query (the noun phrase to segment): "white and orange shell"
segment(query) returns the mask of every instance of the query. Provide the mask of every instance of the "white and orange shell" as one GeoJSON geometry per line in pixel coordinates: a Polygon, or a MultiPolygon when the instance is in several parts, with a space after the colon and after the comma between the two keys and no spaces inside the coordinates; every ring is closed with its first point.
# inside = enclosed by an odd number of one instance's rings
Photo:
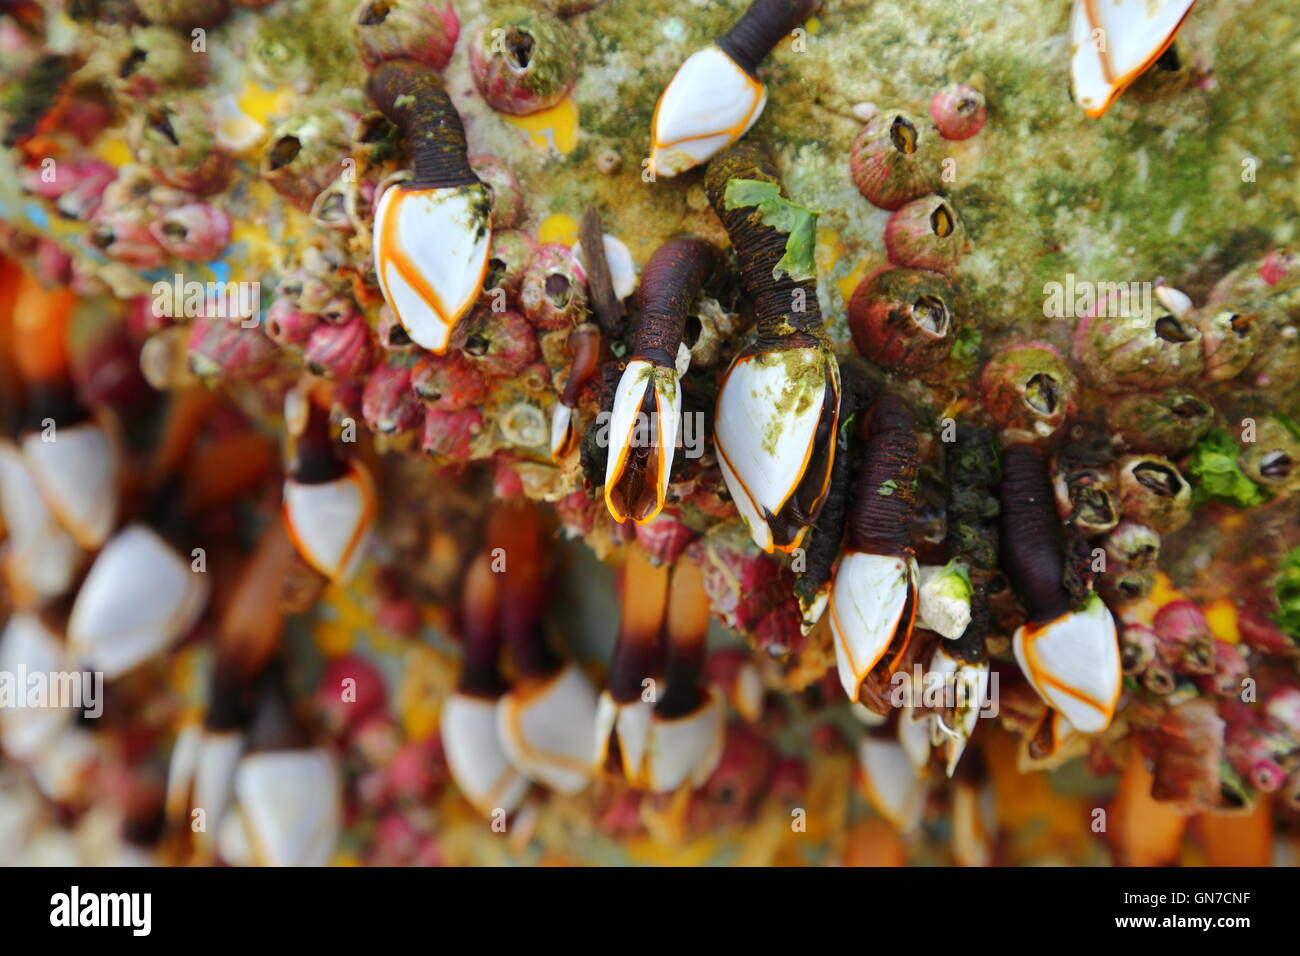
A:
{"type": "Polygon", "coordinates": [[[760,669],[752,661],[747,659],[738,668],[732,685],[726,689],[728,702],[741,718],[751,723],[757,722],[762,715],[764,702],[766,697],[766,689],[760,669]]]}
{"type": "Polygon", "coordinates": [[[657,175],[671,177],[701,164],[739,139],[759,119],[767,100],[766,89],[715,44],[692,55],[680,66],[658,101],[652,121],[652,148],[650,169],[657,175]]]}
{"type": "Polygon", "coordinates": [[[945,756],[946,774],[951,777],[977,725],[988,690],[991,669],[986,661],[974,663],[952,657],[941,644],[936,648],[929,665],[929,672],[937,675],[947,686],[945,692],[953,695],[955,705],[951,726],[938,714],[932,719],[932,745],[941,749],[945,756]]]}
{"type": "Polygon", "coordinates": [[[645,759],[648,751],[653,717],[653,704],[639,698],[629,703],[619,704],[607,690],[602,692],[598,700],[595,727],[595,746],[593,761],[597,773],[603,768],[608,760],[611,741],[616,739],[624,777],[632,786],[644,788],[647,784],[645,777],[645,759]]]}
{"type": "Polygon", "coordinates": [[[564,794],[574,794],[586,787],[593,773],[592,757],[595,752],[595,735],[597,696],[591,681],[576,665],[569,663],[543,681],[529,681],[514,687],[498,701],[496,714],[498,735],[503,748],[510,761],[524,776],[564,794]]]}
{"type": "Polygon", "coordinates": [[[103,426],[93,419],[72,426],[58,427],[47,437],[43,430],[28,433],[22,440],[22,450],[34,480],[50,510],[81,547],[91,551],[99,548],[109,536],[117,520],[120,451],[115,440],[103,426]]]}
{"type": "Polygon", "coordinates": [[[373,527],[376,504],[375,489],[369,471],[358,462],[352,462],[347,473],[331,482],[303,483],[290,478],[284,482],[283,511],[289,533],[300,555],[314,568],[332,581],[345,582],[357,569],[373,527]]]}
{"type": "Polygon", "coordinates": [[[927,772],[931,752],[934,716],[922,715],[918,718],[915,707],[906,706],[900,709],[897,730],[898,741],[908,756],[916,772],[923,775],[927,772]]]}
{"type": "Polygon", "coordinates": [[[1101,117],[1123,91],[1159,58],[1172,43],[1195,0],[1075,0],[1070,20],[1070,47],[1072,80],[1075,99],[1090,117],[1101,117]]]}
{"type": "Polygon", "coordinates": [[[557,402],[552,408],[550,440],[550,450],[553,462],[558,463],[574,449],[577,443],[575,409],[561,402],[557,402]]]}
{"type": "Polygon", "coordinates": [[[725,704],[716,689],[709,689],[698,707],[692,713],[669,719],[654,715],[646,758],[646,778],[648,789],[655,793],[666,793],[674,791],[688,783],[695,788],[702,787],[721,761],[725,737],[725,704]]]}
{"type": "Polygon", "coordinates": [[[631,518],[639,524],[646,524],[659,514],[665,502],[679,429],[681,410],[681,393],[676,370],[662,367],[648,361],[637,359],[628,362],[617,387],[609,423],[605,498],[608,510],[615,520],[621,522],[631,518]],[[642,515],[625,510],[615,500],[613,490],[623,474],[631,449],[648,445],[658,450],[653,454],[655,504],[642,515]],[[648,419],[642,410],[649,388],[654,388],[654,414],[648,419]]]}
{"type": "MultiPolygon", "coordinates": [[[[613,290],[619,300],[625,299],[635,291],[638,277],[635,262],[626,244],[617,237],[605,232],[602,244],[613,290]]],[[[572,246],[571,254],[573,261],[585,272],[581,241],[572,246]]]]}
{"type": "Polygon", "coordinates": [[[477,183],[453,187],[419,189],[400,183],[384,191],[375,213],[373,248],[375,267],[384,297],[411,338],[418,345],[439,355],[446,350],[454,327],[480,297],[487,269],[492,232],[490,211],[491,197],[484,185],[477,183]]]}
{"type": "Polygon", "coordinates": [[[1115,622],[1104,602],[1094,592],[1081,608],[1042,625],[1024,625],[1014,634],[1013,649],[1021,669],[1042,700],[1068,720],[1073,727],[1085,734],[1099,733],[1109,727],[1122,686],[1121,662],[1115,622]]]}
{"type": "Polygon", "coordinates": [[[46,505],[24,458],[17,447],[7,442],[0,442],[0,511],[8,537],[8,548],[4,556],[4,571],[16,602],[23,606],[35,604],[63,593],[72,582],[80,556],[80,551],[71,535],[57,521],[46,505]]]}
{"type": "Polygon", "coordinates": [[[143,524],[131,524],[115,536],[97,556],[75,599],[68,625],[68,648],[74,659],[104,673],[105,679],[113,680],[169,647],[187,633],[203,612],[209,591],[207,574],[193,570],[189,557],[178,554],[161,536],[143,524]]]}
{"type": "MultiPolygon", "coordinates": [[[[63,644],[38,616],[25,612],[17,612],[12,615],[0,636],[0,673],[15,675],[22,672],[52,674],[69,670],[63,644]]],[[[75,711],[64,708],[2,706],[0,710],[0,744],[8,757],[21,761],[31,760],[50,748],[70,725],[75,711]]],[[[26,694],[26,686],[14,687],[15,693],[26,694]]]]}
{"type": "Polygon", "coordinates": [[[341,831],[342,809],[340,773],[335,760],[326,750],[318,749],[266,751],[245,755],[239,763],[235,777],[235,795],[253,861],[266,866],[324,866],[332,857],[341,831]]]}
{"type": "Polygon", "coordinates": [[[864,795],[873,808],[904,835],[913,831],[920,825],[926,793],[926,784],[916,771],[911,758],[900,743],[892,740],[866,736],[861,739],[858,748],[858,762],[864,795]]]}
{"type": "Polygon", "coordinates": [[[489,817],[498,810],[511,814],[522,804],[530,784],[510,763],[502,747],[497,733],[496,700],[455,692],[448,697],[443,706],[440,728],[441,737],[452,777],[463,794],[479,813],[489,817]]]}
{"type": "Polygon", "coordinates": [[[1032,729],[1021,738],[1017,759],[1018,770],[1023,773],[1054,769],[1084,752],[1088,738],[1071,725],[1070,721],[1057,711],[1048,707],[1032,729]],[[1046,742],[1046,751],[1036,755],[1031,752],[1031,744],[1046,742]]]}
{"type": "Polygon", "coordinates": [[[840,560],[832,588],[830,602],[830,622],[840,680],[850,701],[858,702],[862,682],[885,654],[900,629],[912,627],[915,614],[918,571],[915,559],[850,552],[840,560]]]}
{"type": "Polygon", "coordinates": [[[203,810],[203,828],[195,830],[195,840],[201,846],[212,846],[234,799],[234,778],[245,744],[243,735],[236,731],[212,732],[197,724],[189,724],[178,734],[169,768],[165,803],[168,819],[193,830],[194,810],[203,810]]]}
{"type": "MultiPolygon", "coordinates": [[[[717,399],[715,418],[715,444],[726,485],[757,546],[769,554],[777,548],[766,515],[778,515],[800,485],[813,454],[815,439],[823,416],[828,374],[833,382],[835,396],[839,394],[838,365],[817,348],[796,348],[777,352],[739,355],[730,367],[717,399]]],[[[806,528],[780,550],[793,551],[802,541],[806,528]]],[[[832,461],[828,461],[820,497],[825,498],[832,461]]],[[[839,407],[834,408],[831,434],[838,427],[839,407]]]]}

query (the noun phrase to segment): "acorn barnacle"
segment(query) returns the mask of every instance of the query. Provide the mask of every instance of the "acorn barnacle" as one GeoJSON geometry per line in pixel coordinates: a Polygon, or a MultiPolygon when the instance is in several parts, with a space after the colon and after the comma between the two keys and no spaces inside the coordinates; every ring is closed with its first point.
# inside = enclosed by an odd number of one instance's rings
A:
{"type": "Polygon", "coordinates": [[[865,357],[887,369],[924,371],[942,362],[951,350],[956,329],[952,305],[956,293],[950,281],[939,273],[920,270],[893,268],[883,270],[863,280],[855,290],[848,306],[849,322],[855,345],[865,357]]]}
{"type": "Polygon", "coordinates": [[[568,93],[578,75],[577,44],[570,30],[557,18],[539,9],[515,5],[495,10],[473,39],[469,48],[470,69],[477,90],[495,110],[514,115],[528,115],[555,105],[568,93]]]}
{"type": "Polygon", "coordinates": [[[852,177],[860,193],[875,206],[896,211],[907,202],[938,191],[941,184],[942,139],[933,125],[900,110],[882,110],[865,125],[851,146],[850,163],[852,177]]]}
{"type": "Polygon", "coordinates": [[[947,273],[953,269],[962,254],[966,239],[965,229],[953,206],[943,197],[931,195],[907,203],[893,213],[886,224],[884,240],[892,265],[947,273]]]}

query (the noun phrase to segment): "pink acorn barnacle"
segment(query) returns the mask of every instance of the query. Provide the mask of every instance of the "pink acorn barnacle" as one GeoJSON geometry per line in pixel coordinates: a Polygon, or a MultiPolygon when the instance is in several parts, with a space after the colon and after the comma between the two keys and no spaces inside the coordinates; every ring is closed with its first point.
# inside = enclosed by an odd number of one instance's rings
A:
{"type": "Polygon", "coordinates": [[[210,29],[220,25],[230,14],[231,0],[135,0],[135,5],[143,16],[151,23],[186,31],[197,28],[210,29]]]}
{"type": "Polygon", "coordinates": [[[510,296],[518,293],[528,269],[537,255],[537,242],[520,230],[507,229],[494,232],[483,286],[491,304],[496,289],[502,289],[510,296]]]}
{"type": "Polygon", "coordinates": [[[1038,438],[1048,438],[1068,421],[1076,409],[1078,383],[1059,352],[1048,343],[1032,342],[1006,348],[998,352],[985,366],[980,381],[984,404],[991,417],[1003,428],[1038,438]]]}
{"type": "Polygon", "coordinates": [[[137,269],[152,269],[163,264],[167,255],[151,231],[145,215],[134,209],[101,209],[92,218],[87,236],[89,243],[110,258],[137,269]]]}
{"type": "Polygon", "coordinates": [[[407,59],[422,63],[435,70],[443,71],[451,57],[460,29],[460,22],[450,1],[440,8],[434,0],[363,0],[352,16],[352,34],[363,63],[370,69],[386,60],[407,59]]]}
{"type": "Polygon", "coordinates": [[[645,551],[653,564],[671,566],[697,535],[680,520],[680,516],[668,510],[662,510],[651,521],[635,525],[637,541],[645,551]]]}
{"type": "Polygon", "coordinates": [[[585,274],[573,257],[569,248],[558,242],[540,246],[535,257],[525,272],[521,284],[520,301],[526,316],[537,328],[548,331],[566,328],[576,324],[585,313],[587,300],[585,274]]]}
{"type": "Polygon", "coordinates": [[[1120,506],[1123,515],[1149,527],[1162,534],[1173,533],[1188,522],[1192,510],[1191,487],[1173,463],[1164,458],[1146,455],[1134,455],[1125,457],[1120,463],[1117,482],[1120,506]]]}
{"type": "Polygon", "coordinates": [[[482,373],[491,377],[514,377],[538,359],[540,354],[536,332],[524,315],[514,310],[496,312],[484,309],[474,314],[466,327],[463,349],[482,373]]]}
{"type": "Polygon", "coordinates": [[[279,193],[304,210],[310,210],[317,196],[331,184],[339,174],[343,160],[349,156],[350,143],[348,125],[343,113],[330,109],[317,109],[289,119],[279,125],[271,134],[259,167],[263,178],[279,193]]]}
{"type": "Polygon", "coordinates": [[[950,84],[937,92],[930,101],[929,112],[941,136],[949,140],[965,140],[975,135],[983,128],[986,117],[985,97],[977,90],[964,84],[950,84]]]}
{"type": "Polygon", "coordinates": [[[174,91],[181,88],[199,86],[207,80],[209,61],[207,55],[194,51],[191,38],[163,26],[136,26],[131,29],[128,41],[123,43],[111,74],[107,78],[114,89],[124,95],[140,99],[155,95],[164,90],[174,91]]]}
{"type": "Polygon", "coordinates": [[[419,359],[410,371],[410,386],[414,395],[433,408],[445,411],[457,411],[483,404],[488,395],[487,384],[474,362],[459,351],[451,350],[442,355],[426,354],[419,359]]]}
{"type": "Polygon", "coordinates": [[[371,366],[374,356],[369,327],[362,316],[358,315],[347,322],[340,324],[322,322],[312,331],[304,350],[304,361],[308,369],[316,374],[336,379],[349,379],[365,373],[371,366]]]}
{"type": "Polygon", "coordinates": [[[494,230],[508,230],[517,228],[526,217],[525,197],[513,172],[499,157],[487,154],[469,157],[469,164],[492,195],[492,219],[494,230]]]}
{"type": "Polygon", "coordinates": [[[228,182],[233,164],[232,156],[217,144],[215,119],[209,106],[196,94],[190,96],[171,98],[165,103],[155,104],[134,114],[128,127],[128,140],[137,161],[149,167],[157,179],[175,188],[202,195],[220,192],[228,182]]]}
{"type": "Polygon", "coordinates": [[[1185,452],[1210,430],[1214,422],[1214,409],[1195,394],[1183,388],[1171,388],[1158,393],[1141,392],[1124,395],[1106,403],[1107,426],[1122,437],[1132,450],[1174,457],[1185,452]]]}
{"type": "Polygon", "coordinates": [[[892,214],[886,224],[884,240],[891,264],[898,266],[942,272],[950,272],[962,254],[966,239],[964,226],[950,203],[941,196],[929,195],[905,204],[892,214]]]}
{"type": "Polygon", "coordinates": [[[1204,377],[1211,382],[1227,381],[1236,377],[1249,365],[1254,356],[1257,344],[1253,315],[1240,313],[1230,308],[1224,308],[1202,315],[1197,321],[1197,326],[1201,334],[1204,353],[1204,377]]]}
{"type": "Polygon", "coordinates": [[[368,427],[376,433],[394,435],[409,431],[421,425],[424,420],[424,409],[411,388],[411,368],[387,360],[377,365],[368,375],[362,401],[362,415],[368,427]]]}
{"type": "Polygon", "coordinates": [[[245,327],[239,322],[220,316],[213,317],[202,316],[195,318],[191,327],[187,347],[189,367],[200,377],[219,377],[230,380],[247,380],[260,374],[271,364],[275,354],[274,344],[256,327],[245,327]]]}
{"type": "Polygon", "coordinates": [[[498,111],[514,115],[527,115],[555,105],[569,92],[578,75],[577,40],[567,26],[544,11],[520,5],[511,5],[493,12],[470,44],[469,55],[471,73],[476,87],[488,104],[498,111]]]}
{"type": "Polygon", "coordinates": [[[881,111],[866,124],[852,145],[850,156],[851,175],[860,193],[875,206],[894,211],[911,200],[936,192],[941,184],[941,139],[934,126],[897,109],[881,111]]]}
{"type": "Polygon", "coordinates": [[[230,216],[225,210],[207,203],[199,202],[186,204],[168,211],[159,219],[149,225],[150,232],[161,246],[173,256],[196,262],[206,262],[218,258],[229,244],[232,226],[230,216]]]}
{"type": "Polygon", "coordinates": [[[426,410],[422,446],[424,453],[454,461],[467,460],[470,456],[472,442],[482,430],[482,415],[478,408],[468,408],[457,411],[444,411],[431,407],[426,410]]]}
{"type": "Polygon", "coordinates": [[[849,323],[855,345],[865,357],[887,369],[921,371],[931,368],[943,361],[951,350],[954,334],[954,319],[950,305],[955,295],[952,285],[941,273],[892,267],[863,280],[854,292],[848,307],[849,323]]]}
{"type": "Polygon", "coordinates": [[[1153,315],[1134,314],[1113,316],[1095,315],[1081,319],[1075,333],[1073,345],[1074,357],[1089,373],[1096,387],[1107,392],[1157,388],[1190,382],[1200,377],[1204,367],[1201,332],[1188,321],[1162,309],[1156,309],[1153,315]]]}
{"type": "Polygon", "coordinates": [[[305,347],[313,331],[320,321],[320,317],[313,313],[301,311],[291,297],[281,294],[273,301],[266,314],[265,327],[268,336],[283,347],[298,348],[305,347]]]}

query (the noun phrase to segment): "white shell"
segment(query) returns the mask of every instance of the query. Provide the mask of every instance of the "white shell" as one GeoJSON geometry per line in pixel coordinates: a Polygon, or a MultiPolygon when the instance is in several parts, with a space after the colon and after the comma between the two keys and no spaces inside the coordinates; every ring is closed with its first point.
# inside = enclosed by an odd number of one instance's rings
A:
{"type": "MultiPolygon", "coordinates": [[[[621,300],[625,299],[634,292],[637,284],[637,273],[635,263],[627,246],[615,236],[606,233],[602,236],[605,257],[610,273],[611,283],[616,296],[621,300]]],[[[583,263],[581,242],[576,242],[571,249],[571,256],[580,268],[586,269],[583,263]]]]}
{"type": "Polygon", "coordinates": [[[1157,284],[1154,288],[1154,294],[1161,305],[1177,318],[1182,319],[1188,318],[1194,310],[1194,305],[1190,297],[1179,289],[1163,284],[1157,284]]]}
{"type": "Polygon", "coordinates": [[[732,706],[743,719],[749,722],[755,722],[761,717],[766,690],[760,670],[752,661],[747,660],[741,664],[736,674],[730,697],[732,706]]]}
{"type": "Polygon", "coordinates": [[[879,714],[859,702],[852,702],[849,706],[853,716],[866,727],[873,728],[881,726],[887,722],[889,716],[879,714]]]}
{"type": "Polygon", "coordinates": [[[553,460],[557,460],[562,456],[564,449],[568,447],[572,440],[574,409],[558,401],[552,408],[550,440],[550,450],[553,460]]]}
{"type": "Polygon", "coordinates": [[[115,536],[97,557],[77,595],[68,624],[69,651],[77,661],[104,672],[105,679],[113,680],[159,653],[186,634],[203,612],[209,589],[207,574],[193,571],[190,560],[178,554],[162,537],[143,524],[132,524],[115,536]]]}
{"type": "Polygon", "coordinates": [[[244,756],[238,766],[235,779],[235,793],[253,855],[260,864],[273,866],[323,866],[332,858],[341,827],[341,782],[335,760],[323,749],[260,752],[244,756]]]}
{"type": "Polygon", "coordinates": [[[652,122],[652,144],[651,167],[655,174],[670,177],[701,164],[740,138],[759,118],[768,99],[763,85],[748,74],[719,47],[711,45],[689,57],[678,69],[657,104],[652,122]]]}
{"type": "Polygon", "coordinates": [[[251,866],[257,863],[253,850],[249,842],[248,827],[239,808],[235,806],[224,818],[215,833],[215,843],[217,854],[221,861],[231,866],[251,866]]]}
{"type": "Polygon", "coordinates": [[[673,792],[688,782],[697,788],[703,785],[716,768],[721,758],[725,735],[725,706],[716,689],[710,689],[706,700],[692,713],[673,719],[654,718],[647,757],[648,786],[653,793],[673,792]]]}
{"type": "Polygon", "coordinates": [[[445,351],[453,328],[480,296],[487,267],[492,232],[490,220],[481,213],[492,206],[490,197],[482,184],[433,189],[414,189],[399,183],[383,193],[375,213],[373,256],[384,297],[414,342],[436,354],[445,351]]]}
{"type": "Polygon", "coordinates": [[[916,713],[913,707],[907,706],[900,709],[897,731],[899,743],[903,748],[918,773],[923,772],[928,765],[931,748],[932,726],[935,721],[932,716],[925,716],[915,720],[916,713]]]}
{"type": "Polygon", "coordinates": [[[5,565],[8,578],[16,591],[29,591],[37,601],[62,594],[72,582],[80,551],[71,536],[56,520],[46,505],[20,451],[9,442],[0,442],[0,510],[8,536],[9,550],[5,565]]]}
{"type": "Polygon", "coordinates": [[[44,441],[42,430],[24,435],[22,449],[34,479],[50,509],[81,547],[91,550],[97,549],[106,540],[116,521],[118,506],[119,453],[116,445],[102,426],[91,420],[75,425],[55,428],[52,441],[44,441]]]}
{"type": "Polygon", "coordinates": [[[540,684],[513,688],[498,701],[496,717],[499,739],[511,763],[524,775],[561,793],[574,795],[586,786],[592,774],[592,756],[595,751],[596,692],[586,675],[574,664],[568,663],[559,672],[540,684]]]}
{"type": "Polygon", "coordinates": [[[100,756],[99,739],[90,732],[75,725],[69,725],[31,757],[33,780],[49,799],[59,802],[72,801],[83,795],[82,791],[91,767],[100,756]]]}
{"type": "Polygon", "coordinates": [[[950,572],[947,565],[939,566],[920,566],[919,571],[919,583],[917,613],[917,626],[932,630],[949,640],[956,640],[962,636],[971,619],[970,590],[963,580],[954,581],[955,572],[950,572]],[[964,597],[959,593],[964,587],[965,593],[964,597]]]}
{"type": "MultiPolygon", "coordinates": [[[[35,614],[16,612],[10,618],[0,639],[0,673],[13,676],[14,692],[25,696],[27,687],[17,685],[19,673],[51,675],[68,669],[63,645],[35,614]]],[[[16,760],[30,760],[51,746],[70,724],[74,711],[64,708],[6,707],[0,707],[0,743],[8,756],[16,760]]]]}
{"type": "MultiPolygon", "coordinates": [[[[204,811],[206,831],[195,835],[199,843],[210,842],[227,815],[234,798],[234,783],[236,770],[244,749],[243,735],[235,731],[215,733],[204,730],[196,767],[189,810],[200,809],[204,811]]],[[[193,819],[191,815],[186,825],[193,819]]]]}
{"type": "Polygon", "coordinates": [[[496,701],[456,692],[448,697],[443,706],[440,729],[442,741],[452,776],[464,796],[483,816],[490,816],[497,808],[510,815],[521,804],[529,788],[529,782],[510,765],[497,735],[496,701]]]}
{"type": "MultiPolygon", "coordinates": [[[[838,367],[817,348],[804,348],[738,356],[730,368],[718,396],[715,421],[715,442],[721,469],[729,491],[756,544],[769,554],[775,549],[772,534],[763,513],[778,514],[802,479],[822,414],[828,373],[835,377],[838,394],[838,367]],[[808,394],[790,394],[799,382],[808,394]]],[[[798,546],[801,534],[787,550],[798,546]]]]}
{"type": "Polygon", "coordinates": [[[987,661],[972,663],[952,657],[941,645],[936,648],[929,665],[929,672],[938,675],[952,686],[946,691],[956,697],[955,726],[950,727],[937,715],[933,722],[934,735],[933,742],[944,749],[946,756],[946,774],[951,777],[977,724],[988,689],[990,671],[987,661]]]}
{"type": "Polygon", "coordinates": [[[1039,627],[1023,626],[1017,630],[1013,642],[1014,652],[1022,671],[1043,701],[1066,717],[1082,733],[1098,733],[1106,729],[1112,719],[1121,687],[1121,664],[1115,623],[1110,611],[1096,594],[1091,594],[1086,605],[1039,627]]]}
{"type": "Polygon", "coordinates": [[[862,681],[888,649],[902,620],[909,596],[915,594],[918,570],[914,559],[850,552],[841,559],[833,583],[830,602],[830,624],[835,646],[838,672],[845,691],[851,701],[857,702],[862,681]]]}
{"type": "Polygon", "coordinates": [[[608,430],[608,453],[605,486],[605,498],[608,510],[616,520],[626,520],[627,515],[620,514],[612,502],[611,489],[622,474],[626,458],[632,446],[643,447],[646,440],[658,446],[662,465],[657,488],[657,506],[651,514],[637,521],[642,524],[652,520],[662,507],[667,494],[681,414],[681,393],[675,370],[663,368],[645,360],[636,359],[628,362],[616,389],[608,430]],[[655,391],[655,421],[645,421],[640,415],[647,390],[653,384],[655,391]]]}
{"type": "Polygon", "coordinates": [[[1059,712],[1049,707],[1030,731],[1022,737],[1018,755],[1017,767],[1020,772],[1026,773],[1052,769],[1060,766],[1082,752],[1086,738],[1059,712]],[[1052,750],[1046,754],[1035,757],[1030,752],[1030,745],[1041,733],[1045,724],[1051,721],[1052,750]]]}
{"type": "Polygon", "coordinates": [[[619,705],[607,690],[602,692],[598,701],[595,728],[595,745],[593,763],[597,773],[603,768],[608,757],[611,738],[617,736],[623,773],[627,781],[635,786],[645,786],[645,760],[650,740],[653,705],[639,698],[632,702],[619,705]]]}
{"type": "Polygon", "coordinates": [[[216,122],[215,137],[217,144],[230,151],[237,154],[243,153],[259,143],[266,132],[266,126],[251,117],[242,110],[235,95],[230,93],[212,97],[213,115],[216,122]]]}
{"type": "Polygon", "coordinates": [[[1075,0],[1070,21],[1070,47],[1072,79],[1075,98],[1089,116],[1100,117],[1126,87],[1156,60],[1170,44],[1195,0],[1075,0]]]}
{"type": "Polygon", "coordinates": [[[20,854],[33,834],[41,831],[42,802],[38,792],[24,775],[13,770],[0,771],[0,861],[7,863],[18,860],[20,854]]]}
{"type": "Polygon", "coordinates": [[[921,821],[926,789],[924,782],[917,774],[911,760],[902,746],[895,741],[867,736],[859,742],[858,759],[866,797],[876,811],[905,835],[914,830],[921,821]]]}
{"type": "Polygon", "coordinates": [[[284,512],[287,526],[301,556],[315,569],[333,581],[346,581],[357,569],[373,525],[375,494],[369,471],[354,461],[349,472],[336,480],[309,484],[287,479],[284,486],[284,512]]]}

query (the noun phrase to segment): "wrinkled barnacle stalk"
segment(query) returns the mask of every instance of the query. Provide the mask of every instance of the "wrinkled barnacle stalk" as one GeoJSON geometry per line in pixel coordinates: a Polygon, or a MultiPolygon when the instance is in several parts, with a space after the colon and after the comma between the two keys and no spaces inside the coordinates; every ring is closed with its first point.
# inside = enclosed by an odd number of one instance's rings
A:
{"type": "MultiPolygon", "coordinates": [[[[1005,450],[1001,488],[1003,567],[1028,611],[1028,621],[1015,632],[1013,644],[1016,658],[1027,679],[1049,708],[1044,719],[1052,724],[1039,728],[1034,739],[1049,731],[1051,739],[1061,743],[1070,727],[1084,733],[1101,733],[1111,722],[1121,687],[1121,667],[1116,625],[1108,608],[1095,593],[1089,592],[1082,604],[1073,608],[1064,582],[1066,570],[1061,537],[1044,452],[1035,446],[1015,443],[1005,450]]],[[[1034,756],[1051,756],[1041,750],[1034,756]]]]}
{"type": "Polygon", "coordinates": [[[550,448],[553,461],[558,462],[569,455],[577,447],[578,439],[575,417],[579,394],[598,366],[602,350],[602,337],[600,328],[593,323],[587,322],[575,328],[568,336],[567,344],[572,355],[572,361],[567,379],[559,400],[552,409],[550,448]]]}
{"type": "Polygon", "coordinates": [[[668,596],[669,568],[652,562],[644,549],[635,543],[629,546],[621,574],[622,605],[619,632],[610,668],[607,687],[601,694],[597,710],[595,764],[598,770],[615,762],[628,782],[635,786],[645,786],[645,761],[653,711],[653,699],[645,696],[646,689],[662,677],[663,657],[661,639],[668,596]]]}
{"type": "Polygon", "coordinates": [[[285,403],[286,431],[294,438],[291,469],[283,488],[283,510],[286,526],[302,558],[323,576],[334,582],[346,581],[358,566],[373,527],[377,496],[369,471],[359,462],[341,456],[331,435],[328,390],[313,387],[305,392],[297,389],[288,392],[285,403]]]}
{"type": "Polygon", "coordinates": [[[645,267],[641,282],[641,313],[633,341],[633,350],[615,392],[609,428],[610,453],[607,460],[604,495],[608,510],[617,522],[631,519],[641,525],[653,519],[664,508],[681,417],[681,388],[677,363],[687,315],[702,286],[718,264],[718,250],[703,240],[683,238],[668,241],[658,248],[645,267]]]}
{"type": "Polygon", "coordinates": [[[864,420],[866,436],[862,465],[855,480],[849,523],[849,547],[839,563],[830,597],[830,619],[840,680],[848,697],[856,704],[860,699],[879,713],[887,713],[888,681],[902,661],[911,642],[916,615],[918,572],[911,541],[911,523],[915,506],[918,459],[916,424],[912,412],[900,398],[886,392],[878,398],[864,420]]]}
{"type": "Polygon", "coordinates": [[[652,122],[650,167],[656,175],[671,177],[699,165],[738,140],[759,119],[767,100],[766,90],[756,77],[757,67],[779,40],[806,19],[814,6],[814,0],[755,0],[739,21],[714,44],[693,54],[680,66],[658,101],[652,122]]]}
{"type": "Polygon", "coordinates": [[[383,63],[371,74],[366,90],[384,115],[403,132],[414,166],[414,177],[391,186],[379,200],[374,219],[374,261],[383,295],[414,342],[435,353],[445,352],[453,329],[478,299],[487,269],[492,236],[490,193],[469,165],[463,125],[437,73],[415,61],[397,60],[383,63]]]}
{"type": "Polygon", "coordinates": [[[755,303],[757,338],[736,356],[724,377],[715,410],[715,443],[724,480],[756,544],[768,553],[776,549],[788,552],[799,546],[825,501],[834,462],[840,400],[840,369],[822,324],[811,252],[816,215],[789,202],[781,193],[781,181],[764,147],[743,142],[709,163],[705,184],[711,203],[726,228],[739,260],[745,290],[755,303]]]}
{"type": "Polygon", "coordinates": [[[597,704],[596,691],[582,670],[553,651],[548,645],[542,616],[546,589],[540,516],[532,504],[499,506],[490,517],[486,540],[503,557],[501,626],[513,666],[516,683],[499,699],[496,714],[498,736],[508,759],[524,776],[568,795],[584,789],[592,774],[597,704]]]}
{"type": "Polygon", "coordinates": [[[511,766],[497,734],[496,708],[506,688],[499,669],[502,634],[499,621],[501,601],[499,575],[493,571],[490,553],[484,550],[471,564],[466,574],[461,601],[461,628],[463,660],[455,691],[449,695],[443,707],[440,729],[451,775],[467,800],[482,814],[489,817],[498,807],[509,814],[519,807],[529,788],[528,781],[511,766]]]}

